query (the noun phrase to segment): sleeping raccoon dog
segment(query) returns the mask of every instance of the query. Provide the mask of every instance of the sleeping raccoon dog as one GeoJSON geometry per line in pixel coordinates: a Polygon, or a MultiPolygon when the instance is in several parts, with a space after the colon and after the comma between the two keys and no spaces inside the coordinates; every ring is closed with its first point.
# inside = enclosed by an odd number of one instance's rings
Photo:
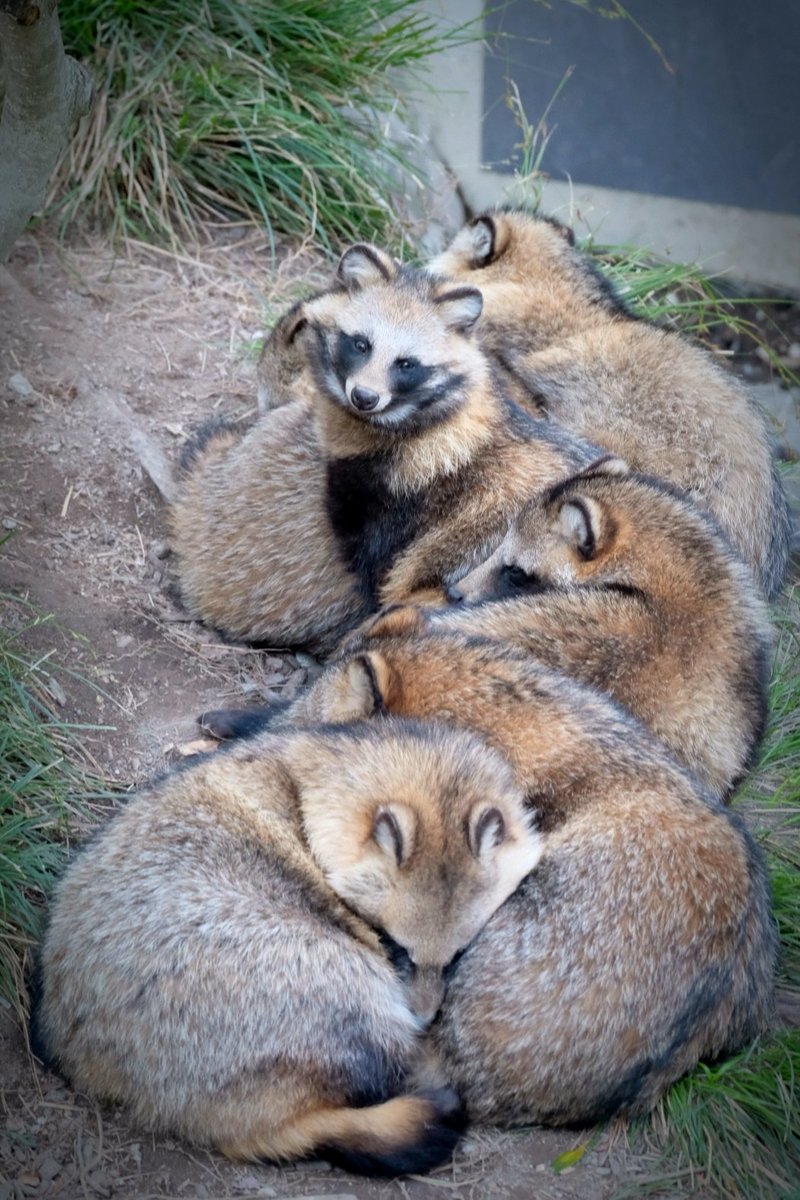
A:
{"type": "MultiPolygon", "coordinates": [[[[725,799],[748,769],[758,749],[766,720],[772,632],[766,606],[751,576],[711,517],[683,495],[657,479],[631,473],[621,460],[606,456],[527,503],[494,554],[448,590],[450,607],[427,609],[423,620],[430,627],[505,641],[534,655],[537,660],[612,695],[663,740],[677,757],[716,798],[725,799]]],[[[218,730],[225,737],[259,719],[246,713],[222,717],[218,730]]]]}
{"type": "Polygon", "coordinates": [[[580,1124],[647,1111],[671,1083],[701,1060],[736,1051],[769,1026],[777,950],[765,864],[743,822],[700,787],[638,722],[608,698],[539,664],[529,653],[492,639],[464,635],[431,625],[420,610],[405,607],[388,611],[289,708],[272,715],[275,728],[313,720],[346,721],[406,715],[470,725],[508,755],[545,838],[541,861],[454,966],[442,1011],[430,1032],[447,1076],[462,1091],[472,1117],[507,1123],[580,1124]]]}
{"type": "Polygon", "coordinates": [[[789,520],[785,495],[773,465],[766,423],[737,381],[714,362],[710,354],[682,336],[633,317],[562,225],[521,210],[503,209],[483,213],[458,233],[450,246],[428,268],[463,285],[474,284],[481,289],[485,303],[479,329],[482,344],[528,392],[533,408],[547,413],[562,426],[624,458],[633,469],[658,476],[688,492],[698,504],[710,510],[771,599],[780,590],[789,556],[789,520]]]}
{"type": "Polygon", "coordinates": [[[353,1170],[391,1175],[427,1169],[449,1156],[463,1122],[457,1095],[450,1088],[412,1093],[406,1077],[418,1057],[419,1034],[440,1008],[446,966],[474,940],[485,922],[537,862],[542,848],[507,762],[478,737],[442,724],[396,721],[262,736],[164,778],[122,808],[73,861],[56,891],[41,953],[32,1028],[35,1051],[92,1096],[126,1103],[147,1126],[212,1146],[237,1159],[290,1158],[325,1152],[353,1170]]]}
{"type": "Polygon", "coordinates": [[[336,285],[286,316],[278,334],[295,357],[302,349],[313,384],[311,401],[293,402],[265,415],[247,436],[231,446],[224,432],[211,438],[190,461],[171,517],[180,588],[191,612],[232,636],[279,646],[304,643],[327,650],[367,614],[387,602],[436,597],[491,552],[528,496],[589,462],[596,449],[523,413],[499,393],[486,359],[470,335],[482,307],[478,290],[436,282],[425,272],[402,266],[373,246],[352,247],[341,259],[336,285]]]}
{"type": "Polygon", "coordinates": [[[771,652],[771,630],[768,612],[752,577],[712,518],[687,497],[657,479],[630,473],[622,460],[606,457],[536,498],[523,509],[493,556],[449,590],[455,608],[429,613],[432,625],[502,639],[534,654],[541,661],[608,692],[653,730],[715,796],[725,799],[752,762],[765,727],[771,652]]]}

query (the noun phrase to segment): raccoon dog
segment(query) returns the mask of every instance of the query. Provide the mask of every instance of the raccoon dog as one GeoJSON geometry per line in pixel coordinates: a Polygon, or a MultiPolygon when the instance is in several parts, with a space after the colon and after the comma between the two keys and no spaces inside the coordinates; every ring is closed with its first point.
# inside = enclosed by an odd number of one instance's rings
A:
{"type": "Polygon", "coordinates": [[[771,640],[769,616],[750,575],[712,519],[685,497],[654,478],[631,474],[619,459],[605,458],[534,500],[520,513],[496,553],[449,592],[459,607],[429,616],[435,626],[504,639],[533,653],[539,660],[610,693],[656,733],[714,795],[724,799],[753,760],[766,720],[771,640]]]}
{"type": "Polygon", "coordinates": [[[637,721],[602,694],[547,669],[515,647],[429,628],[416,610],[400,608],[379,617],[350,657],[332,665],[278,722],[357,719],[372,713],[440,717],[474,726],[509,756],[545,837],[540,863],[493,917],[454,967],[442,1012],[430,1032],[448,1076],[461,1091],[473,1117],[506,1123],[581,1124],[649,1109],[670,1084],[699,1061],[739,1049],[769,1025],[777,945],[764,862],[741,820],[699,788],[637,721]]]}
{"type": "Polygon", "coordinates": [[[170,510],[171,543],[176,553],[177,590],[188,613],[232,639],[279,647],[303,645],[322,656],[333,651],[341,628],[368,611],[361,601],[357,577],[344,565],[327,510],[324,460],[314,434],[312,409],[301,399],[264,415],[245,435],[225,426],[209,427],[186,449],[178,498],[170,510]]]}
{"type": "Polygon", "coordinates": [[[624,458],[634,469],[658,476],[681,488],[712,512],[771,599],[780,589],[788,562],[789,526],[786,499],[771,460],[770,445],[764,421],[735,379],[716,365],[708,353],[681,336],[632,317],[561,225],[523,211],[510,209],[484,213],[466,226],[428,268],[461,283],[478,285],[483,293],[482,343],[529,390],[532,404],[568,429],[624,458]]]}
{"type": "Polygon", "coordinates": [[[539,859],[540,846],[507,763],[477,737],[445,726],[399,721],[260,737],[164,779],[120,811],[71,865],[56,892],[40,960],[41,989],[32,1021],[35,1047],[82,1091],[129,1105],[139,1120],[242,1159],[289,1158],[325,1151],[357,1171],[393,1174],[424,1169],[448,1157],[459,1133],[458,1099],[451,1090],[404,1094],[404,1076],[414,1060],[419,1032],[437,1011],[444,990],[443,971],[539,859]]]}
{"type": "Polygon", "coordinates": [[[306,644],[322,653],[382,602],[434,596],[490,554],[529,495],[592,460],[596,450],[529,417],[497,393],[486,359],[469,336],[482,304],[477,289],[437,284],[424,272],[402,267],[374,246],[354,246],[341,258],[337,285],[287,314],[278,334],[289,343],[295,370],[302,349],[313,381],[313,420],[304,400],[265,415],[248,435],[231,446],[232,435],[224,430],[211,436],[191,457],[172,516],[173,543],[178,557],[178,583],[188,611],[232,637],[275,645],[306,644]]]}
{"type": "Polygon", "coordinates": [[[592,459],[593,448],[529,418],[501,395],[486,360],[470,335],[481,310],[481,293],[475,289],[438,282],[425,272],[402,266],[374,246],[357,245],[344,254],[338,274],[347,295],[317,302],[309,316],[309,360],[316,382],[315,416],[319,441],[326,459],[329,513],[347,565],[358,576],[368,608],[437,590],[463,574],[466,564],[477,565],[497,543],[525,498],[592,459]]]}

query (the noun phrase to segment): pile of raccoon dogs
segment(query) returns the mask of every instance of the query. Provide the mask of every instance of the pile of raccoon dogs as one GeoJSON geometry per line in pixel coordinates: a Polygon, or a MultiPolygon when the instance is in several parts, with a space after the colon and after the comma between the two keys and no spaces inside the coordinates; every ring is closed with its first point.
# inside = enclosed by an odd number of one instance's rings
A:
{"type": "Polygon", "coordinates": [[[692,341],[631,315],[560,224],[519,210],[496,210],[474,219],[427,269],[404,266],[378,247],[358,244],[345,253],[329,286],[285,313],[267,340],[259,367],[259,415],[249,428],[212,423],[188,444],[170,517],[178,585],[187,611],[230,639],[278,647],[307,647],[328,663],[293,702],[258,711],[215,710],[200,720],[225,746],[143,790],[76,857],[57,890],[37,969],[31,1036],[38,1053],[87,1094],[128,1105],[139,1121],[246,1160],[324,1155],[357,1171],[400,1175],[447,1160],[467,1120],[575,1126],[647,1112],[696,1063],[738,1050],[771,1026],[777,945],[764,858],[729,799],[753,761],[764,726],[771,637],[766,602],[779,592],[788,559],[788,517],[763,421],[735,380],[692,341]]]}

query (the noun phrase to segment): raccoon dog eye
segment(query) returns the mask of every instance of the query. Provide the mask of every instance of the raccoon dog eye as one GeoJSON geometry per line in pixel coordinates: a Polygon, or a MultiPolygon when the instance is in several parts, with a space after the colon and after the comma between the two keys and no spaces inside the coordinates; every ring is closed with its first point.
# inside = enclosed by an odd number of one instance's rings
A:
{"type": "Polygon", "coordinates": [[[360,354],[364,355],[368,353],[371,348],[370,342],[366,338],[357,335],[352,338],[352,344],[354,349],[360,354]]]}
{"type": "Polygon", "coordinates": [[[402,372],[410,371],[418,366],[418,361],[414,358],[397,358],[394,363],[395,367],[402,372]]]}

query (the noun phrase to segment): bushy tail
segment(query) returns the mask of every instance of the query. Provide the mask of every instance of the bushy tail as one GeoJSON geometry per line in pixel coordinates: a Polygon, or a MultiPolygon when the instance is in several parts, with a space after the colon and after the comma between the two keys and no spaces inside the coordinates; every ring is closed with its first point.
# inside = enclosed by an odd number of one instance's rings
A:
{"type": "Polygon", "coordinates": [[[314,1154],[328,1159],[353,1173],[390,1177],[427,1171],[449,1159],[465,1125],[464,1111],[457,1093],[448,1087],[394,1098],[384,1103],[360,1108],[320,1108],[304,1115],[286,1126],[265,1145],[256,1136],[219,1147],[231,1157],[249,1159],[268,1158],[298,1158],[314,1154]]]}

